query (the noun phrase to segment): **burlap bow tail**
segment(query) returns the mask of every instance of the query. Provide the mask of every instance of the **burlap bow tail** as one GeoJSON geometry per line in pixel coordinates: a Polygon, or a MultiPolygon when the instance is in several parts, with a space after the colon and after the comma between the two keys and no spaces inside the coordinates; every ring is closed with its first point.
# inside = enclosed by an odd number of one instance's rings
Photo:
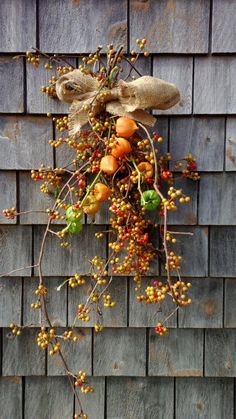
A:
{"type": "Polygon", "coordinates": [[[153,126],[156,120],[155,118],[145,111],[145,109],[157,109],[164,110],[172,107],[180,101],[180,93],[176,86],[163,80],[149,76],[144,76],[130,82],[119,80],[113,88],[109,89],[106,87],[102,88],[101,82],[89,75],[86,75],[77,69],[60,77],[56,83],[56,92],[59,99],[64,102],[71,103],[70,112],[70,120],[69,127],[70,135],[74,135],[80,131],[83,126],[89,121],[88,110],[92,105],[92,110],[95,115],[104,110],[113,115],[127,116],[140,122],[146,125],[153,126]]]}

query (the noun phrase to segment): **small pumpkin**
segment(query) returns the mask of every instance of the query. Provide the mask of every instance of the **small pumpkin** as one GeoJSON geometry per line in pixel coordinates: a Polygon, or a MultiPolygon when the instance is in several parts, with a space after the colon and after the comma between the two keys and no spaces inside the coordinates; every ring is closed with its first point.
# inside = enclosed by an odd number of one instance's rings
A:
{"type": "Polygon", "coordinates": [[[161,199],[157,192],[154,190],[148,190],[144,192],[143,193],[141,197],[141,206],[150,211],[155,210],[160,204],[161,203],[161,199]]]}
{"type": "Polygon", "coordinates": [[[81,222],[79,221],[73,221],[75,222],[70,222],[68,225],[67,229],[66,230],[71,233],[78,233],[82,230],[83,226],[81,222]]]}
{"type": "Polygon", "coordinates": [[[108,174],[112,174],[115,173],[118,168],[118,163],[115,157],[111,155],[105,155],[101,160],[100,165],[100,169],[104,172],[108,174]]]}
{"type": "Polygon", "coordinates": [[[100,210],[100,206],[101,206],[100,202],[98,202],[93,194],[89,194],[91,195],[88,195],[84,202],[83,207],[83,211],[88,215],[94,215],[100,210]]]}
{"type": "Polygon", "coordinates": [[[142,162],[137,165],[139,166],[137,166],[142,175],[144,179],[152,178],[152,177],[154,173],[153,166],[148,162],[142,162]]]}
{"type": "Polygon", "coordinates": [[[93,193],[95,197],[98,202],[102,202],[104,201],[110,196],[111,192],[110,188],[108,187],[104,184],[100,182],[99,182],[95,185],[93,193]]]}
{"type": "Polygon", "coordinates": [[[118,135],[120,137],[128,138],[132,136],[138,129],[138,127],[135,121],[129,118],[125,117],[121,117],[117,119],[115,128],[118,135]]]}
{"type": "Polygon", "coordinates": [[[82,218],[83,214],[81,210],[82,209],[77,209],[72,206],[71,206],[67,208],[66,212],[66,216],[67,226],[65,229],[65,231],[72,233],[79,233],[82,229],[83,227],[82,222],[82,218]]]}
{"type": "Polygon", "coordinates": [[[131,149],[131,145],[129,141],[124,138],[116,138],[113,144],[112,145],[112,150],[111,154],[116,158],[121,158],[125,156],[126,154],[130,153],[131,149]]]}
{"type": "Polygon", "coordinates": [[[69,206],[66,211],[66,219],[68,222],[72,222],[83,219],[82,218],[82,214],[83,216],[81,209],[76,209],[72,207],[74,206],[69,206]]]}

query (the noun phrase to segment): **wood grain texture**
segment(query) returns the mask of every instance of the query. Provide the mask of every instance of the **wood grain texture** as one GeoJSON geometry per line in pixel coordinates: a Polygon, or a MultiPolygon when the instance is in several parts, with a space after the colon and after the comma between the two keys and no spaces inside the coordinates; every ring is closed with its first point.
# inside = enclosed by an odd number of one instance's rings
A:
{"type": "Polygon", "coordinates": [[[214,56],[209,57],[196,57],[195,60],[194,85],[194,114],[234,114],[236,111],[236,100],[235,102],[236,90],[235,76],[236,66],[236,58],[232,56],[214,56]]]}
{"type": "Polygon", "coordinates": [[[126,378],[108,377],[107,382],[107,418],[112,419],[132,419],[136,418],[143,419],[173,419],[174,402],[173,398],[174,394],[174,386],[173,379],[148,377],[142,378],[126,378]]]}
{"type": "Polygon", "coordinates": [[[236,249],[235,245],[236,235],[236,227],[211,227],[210,238],[210,275],[218,277],[236,277],[236,249]]]}
{"type": "Polygon", "coordinates": [[[236,283],[235,278],[229,278],[225,279],[225,283],[224,304],[224,327],[229,328],[236,328],[236,307],[235,303],[236,295],[236,283]]]}
{"type": "Polygon", "coordinates": [[[235,136],[236,128],[236,118],[232,117],[228,117],[226,121],[226,140],[225,161],[225,166],[226,171],[235,171],[236,169],[236,134],[235,136]]]}
{"type": "Polygon", "coordinates": [[[175,226],[170,230],[177,232],[185,232],[192,233],[192,236],[188,235],[182,235],[180,236],[176,235],[177,241],[174,247],[174,251],[179,255],[182,256],[181,272],[182,276],[200,277],[204,277],[208,275],[208,231],[207,227],[197,227],[175,226]]]}
{"type": "MultiPolygon", "coordinates": [[[[106,327],[123,327],[127,326],[127,277],[114,277],[109,287],[109,293],[112,299],[116,300],[116,306],[111,309],[103,307],[103,303],[99,305],[99,312],[95,304],[90,313],[91,320],[88,322],[83,322],[79,320],[76,321],[76,326],[83,327],[94,326],[98,321],[106,327]]],[[[75,289],[69,287],[68,292],[68,323],[71,327],[74,324],[78,305],[86,302],[87,298],[91,292],[91,285],[90,280],[91,279],[87,278],[87,283],[82,287],[84,288],[79,287],[75,289]]],[[[100,294],[104,288],[104,287],[98,289],[100,294]]]]}
{"type": "MultiPolygon", "coordinates": [[[[44,283],[48,290],[47,298],[47,307],[50,319],[53,326],[67,326],[67,286],[61,288],[60,292],[57,291],[57,287],[61,284],[64,278],[50,277],[52,278],[45,278],[44,283]]],[[[35,291],[38,287],[39,279],[35,277],[29,278],[24,278],[23,285],[23,325],[36,325],[40,326],[40,310],[31,308],[31,303],[37,302],[37,296],[35,295],[35,291]]],[[[46,326],[46,322],[43,315],[42,317],[42,321],[46,326]]]]}
{"type": "Polygon", "coordinates": [[[199,199],[199,224],[206,225],[236,225],[236,216],[235,193],[234,195],[236,179],[236,174],[224,173],[220,174],[209,174],[201,176],[199,199]]]}
{"type": "MultiPolygon", "coordinates": [[[[42,182],[37,182],[31,179],[31,173],[28,171],[19,171],[19,194],[20,210],[21,212],[34,211],[46,211],[46,209],[51,208],[55,199],[48,194],[41,193],[40,188],[42,182]]],[[[47,224],[48,220],[48,215],[43,213],[37,212],[32,212],[20,216],[20,224],[47,224]]]]}
{"type": "Polygon", "coordinates": [[[37,346],[36,339],[36,335],[39,329],[25,329],[23,333],[19,337],[15,338],[10,331],[10,329],[3,329],[3,348],[2,371],[2,376],[18,376],[45,375],[45,352],[37,346]]]}
{"type": "MultiPolygon", "coordinates": [[[[66,143],[62,143],[60,147],[55,150],[55,153],[56,167],[65,167],[70,170],[71,168],[73,171],[74,167],[73,164],[71,164],[74,159],[75,159],[76,155],[76,153],[74,149],[69,147],[66,143]]],[[[68,132],[62,133],[58,133],[58,131],[57,130],[55,136],[57,140],[60,138],[68,138],[68,132]]]]}
{"type": "Polygon", "coordinates": [[[0,5],[0,52],[16,52],[18,51],[23,52],[30,49],[31,47],[36,45],[36,0],[29,1],[25,0],[20,0],[16,2],[15,0],[1,0],[0,5]]]}
{"type": "Polygon", "coordinates": [[[18,419],[22,419],[22,381],[21,377],[0,377],[0,401],[1,419],[7,419],[11,418],[18,419]]]}
{"type": "Polygon", "coordinates": [[[152,376],[203,376],[203,331],[200,329],[185,329],[170,329],[167,335],[163,336],[159,336],[153,331],[151,331],[149,347],[149,375],[152,376]]]}
{"type": "Polygon", "coordinates": [[[98,45],[105,45],[113,42],[116,46],[122,44],[126,46],[127,40],[127,4],[126,0],[111,3],[110,0],[97,1],[91,0],[70,1],[69,4],[61,0],[41,0],[39,10],[40,42],[41,48],[45,51],[49,52],[72,53],[91,52],[95,51],[98,45]],[[70,22],[70,30],[68,34],[68,22],[70,22]]]}
{"type": "Polygon", "coordinates": [[[69,385],[67,377],[26,377],[25,394],[25,419],[37,418],[44,419],[57,419],[61,417],[62,413],[65,418],[73,418],[73,394],[69,385]]]}
{"type": "Polygon", "coordinates": [[[0,112],[5,113],[20,113],[24,112],[24,83],[23,64],[23,60],[13,61],[12,56],[0,56],[0,89],[1,93],[0,98],[0,112]],[[12,80],[14,80],[14,89],[11,88],[12,84],[12,80]]]}
{"type": "Polygon", "coordinates": [[[206,329],[205,348],[205,375],[213,377],[235,377],[236,373],[236,354],[235,350],[236,340],[236,329],[206,329]]]}
{"type": "Polygon", "coordinates": [[[235,2],[231,0],[213,0],[212,19],[212,53],[218,52],[231,53],[236,52],[236,24],[235,26],[236,18],[236,13],[235,2]]]}
{"type": "MultiPolygon", "coordinates": [[[[136,284],[131,277],[129,280],[130,297],[129,295],[129,326],[134,327],[155,327],[158,322],[162,322],[172,313],[175,308],[170,298],[168,298],[164,301],[162,305],[154,304],[148,305],[144,303],[137,301],[137,295],[140,295],[140,293],[135,291],[136,284]]],[[[177,317],[176,312],[165,324],[169,327],[177,327],[177,317]]],[[[144,289],[149,285],[153,285],[153,279],[143,278],[142,281],[142,293],[144,293],[144,289]]]]}
{"type": "Polygon", "coordinates": [[[169,82],[176,84],[181,93],[181,99],[179,103],[172,108],[165,111],[154,111],[154,114],[191,114],[192,106],[192,77],[193,59],[190,57],[158,57],[154,56],[153,63],[153,74],[154,76],[169,82]]]}
{"type": "Polygon", "coordinates": [[[197,203],[198,195],[198,182],[193,182],[187,179],[182,178],[181,179],[177,173],[175,184],[177,189],[182,189],[184,194],[191,198],[190,202],[185,205],[180,204],[177,211],[170,212],[168,216],[168,221],[169,225],[179,225],[177,224],[186,225],[197,225],[197,209],[198,201],[197,203]]]}
{"type": "MultiPolygon", "coordinates": [[[[90,266],[88,260],[93,258],[96,255],[106,260],[106,248],[105,239],[96,240],[94,233],[104,230],[104,226],[84,226],[83,230],[78,234],[72,235],[71,240],[71,248],[67,248],[65,249],[60,247],[60,241],[53,235],[48,235],[45,248],[45,253],[42,265],[44,275],[51,276],[59,275],[60,276],[73,275],[77,272],[81,274],[85,274],[89,272],[90,266]]],[[[35,244],[34,252],[35,262],[37,262],[44,228],[39,226],[35,226],[35,244]]],[[[55,226],[54,231],[59,230],[55,226]]]]}
{"type": "Polygon", "coordinates": [[[1,171],[0,174],[0,224],[15,224],[17,220],[13,219],[8,219],[2,214],[3,209],[8,208],[16,207],[16,172],[5,172],[1,171]]]}
{"type": "Polygon", "coordinates": [[[156,116],[156,122],[153,128],[152,128],[148,131],[152,133],[155,132],[160,136],[163,138],[163,142],[158,144],[157,148],[160,155],[162,154],[166,154],[168,151],[169,130],[169,117],[160,115],[156,116]]]}
{"type": "Polygon", "coordinates": [[[176,383],[176,419],[233,419],[234,417],[233,408],[234,402],[234,384],[232,379],[198,378],[177,378],[176,383]]]}
{"type": "Polygon", "coordinates": [[[22,270],[12,273],[11,276],[16,276],[23,275],[28,276],[31,274],[30,269],[25,269],[32,264],[32,232],[30,226],[0,226],[0,264],[1,274],[7,273],[11,271],[16,269],[23,268],[22,270]]]}
{"type": "MultiPolygon", "coordinates": [[[[50,97],[46,94],[41,91],[41,86],[46,86],[53,75],[57,76],[57,74],[54,70],[50,71],[45,69],[44,65],[49,61],[46,59],[42,58],[40,67],[36,69],[31,65],[27,65],[26,69],[27,89],[27,113],[37,114],[40,113],[46,113],[50,112],[54,114],[67,114],[69,109],[69,105],[59,101],[58,99],[50,97]]],[[[76,67],[76,60],[69,57],[65,59],[74,67],[76,67]]]]}
{"type": "Polygon", "coordinates": [[[225,119],[217,117],[189,117],[191,118],[182,117],[174,118],[172,117],[170,121],[170,150],[173,160],[179,160],[186,156],[187,154],[192,153],[197,160],[198,170],[201,171],[223,171],[224,155],[224,139],[225,119]]]}
{"type": "MultiPolygon", "coordinates": [[[[147,57],[142,56],[144,55],[140,55],[136,63],[135,62],[135,67],[143,76],[146,75],[151,75],[152,73],[152,60],[151,56],[147,57]]],[[[127,81],[131,81],[133,77],[137,78],[141,76],[133,69],[131,69],[130,64],[128,64],[125,60],[123,64],[122,62],[122,66],[123,70],[121,75],[122,79],[126,79],[127,77],[127,81]]],[[[137,48],[136,46],[135,51],[137,48]]]]}
{"type": "MultiPolygon", "coordinates": [[[[97,214],[92,218],[92,216],[87,216],[87,224],[90,224],[90,222],[94,222],[94,223],[99,225],[101,224],[103,225],[108,224],[110,223],[110,219],[112,215],[112,214],[109,210],[109,208],[111,204],[109,200],[107,201],[106,201],[101,204],[101,208],[97,214]]],[[[108,228],[107,229],[108,231],[108,228]]]]}
{"type": "Polygon", "coordinates": [[[48,143],[48,141],[52,136],[52,126],[50,121],[46,118],[3,116],[0,119],[0,145],[1,149],[0,160],[0,169],[21,169],[25,170],[34,168],[38,169],[43,162],[47,166],[53,164],[53,152],[51,147],[48,143]]]}
{"type": "MultiPolygon", "coordinates": [[[[174,307],[170,301],[163,305],[163,312],[157,312],[157,307],[143,305],[135,301],[134,281],[124,275],[115,277],[109,290],[118,303],[113,310],[105,309],[103,317],[92,312],[90,323],[77,322],[81,336],[80,343],[65,347],[67,361],[74,372],[84,369],[90,374],[94,371],[96,376],[88,379],[96,391],[92,394],[81,394],[84,409],[90,419],[233,419],[235,414],[235,384],[230,377],[236,377],[236,310],[235,305],[236,291],[235,238],[234,173],[236,169],[236,95],[235,72],[236,66],[235,47],[235,0],[158,0],[119,0],[67,0],[1,0],[0,5],[0,114],[0,209],[17,205],[23,210],[49,208],[52,202],[37,191],[40,185],[30,180],[30,169],[39,167],[42,162],[53,165],[53,151],[47,141],[54,136],[52,120],[41,115],[51,111],[54,115],[67,114],[69,107],[41,93],[40,88],[47,83],[53,73],[44,69],[45,59],[37,71],[31,64],[24,67],[23,60],[11,60],[14,54],[28,49],[36,43],[36,18],[39,46],[42,50],[72,54],[92,51],[100,43],[106,44],[115,38],[126,46],[128,32],[130,47],[136,49],[135,37],[148,37],[147,49],[156,54],[147,59],[141,58],[137,66],[142,74],[151,74],[177,84],[181,91],[182,102],[169,111],[156,113],[157,122],[150,132],[156,131],[166,140],[157,146],[160,153],[170,151],[174,160],[191,153],[197,158],[198,168],[203,173],[199,185],[180,179],[178,184],[192,199],[177,212],[169,215],[171,230],[195,232],[194,237],[179,236],[175,250],[183,255],[183,276],[193,284],[190,293],[193,303],[168,320],[169,333],[161,338],[150,329],[150,341],[145,327],[152,327],[170,314],[174,307]],[[89,329],[99,319],[108,328],[98,335],[89,329]],[[209,20],[210,2],[212,15],[212,26],[209,20]],[[195,116],[191,116],[193,99],[195,116]],[[211,50],[222,55],[210,55],[211,50]],[[211,256],[208,260],[208,243],[211,256]]],[[[9,376],[0,378],[0,417],[4,419],[45,419],[72,418],[74,413],[74,399],[69,385],[57,357],[51,358],[36,346],[36,331],[32,325],[39,322],[39,313],[30,308],[30,303],[36,300],[34,293],[38,279],[29,277],[32,271],[24,269],[0,280],[0,327],[0,347],[2,374],[9,376]],[[30,329],[17,339],[9,339],[7,327],[11,321],[31,325],[30,329]],[[27,378],[22,380],[16,374],[27,378]]],[[[72,237],[72,249],[62,250],[59,241],[52,235],[47,242],[43,271],[48,289],[49,313],[58,333],[62,334],[67,323],[72,327],[78,304],[85,301],[90,291],[89,278],[85,286],[73,290],[66,285],[59,293],[54,289],[72,274],[89,272],[86,260],[97,254],[106,259],[108,251],[106,237],[99,241],[94,238],[94,232],[105,230],[110,217],[105,204],[101,212],[93,220],[86,216],[86,224],[82,233],[72,237]]],[[[0,273],[32,263],[32,230],[34,230],[34,258],[36,262],[46,218],[34,215],[21,216],[20,223],[27,225],[1,225],[0,230],[0,273]]],[[[60,167],[69,163],[73,153],[64,146],[55,152],[55,164],[60,167]]],[[[158,263],[146,283],[162,276],[158,263]]],[[[78,64],[78,59],[68,56],[68,60],[74,65],[78,64]]],[[[129,72],[125,64],[123,76],[129,72]]]]}
{"type": "Polygon", "coordinates": [[[220,278],[194,278],[190,279],[192,286],[189,293],[189,297],[192,298],[192,304],[179,310],[178,315],[180,328],[219,328],[223,327],[223,280],[220,278]]]}
{"type": "Polygon", "coordinates": [[[15,278],[11,278],[7,277],[8,278],[0,278],[0,327],[9,327],[10,323],[20,324],[21,322],[22,288],[22,281],[20,277],[15,278]]]}
{"type": "MultiPolygon", "coordinates": [[[[42,181],[38,182],[33,180],[29,171],[19,171],[19,203],[20,211],[25,212],[29,211],[33,211],[19,216],[20,220],[20,224],[37,224],[41,225],[43,224],[47,224],[48,220],[48,214],[39,211],[44,211],[44,212],[48,209],[52,208],[55,201],[55,197],[53,193],[53,187],[50,193],[42,193],[40,190],[40,186],[42,185],[42,181]]],[[[66,220],[52,220],[51,223],[52,226],[57,225],[66,225],[66,220]]],[[[62,209],[61,213],[63,216],[64,212],[62,209]]],[[[83,219],[83,223],[85,223],[85,216],[83,219]]]]}
{"type": "MultiPolygon", "coordinates": [[[[89,377],[89,381],[90,385],[94,388],[94,392],[92,393],[85,393],[87,394],[81,393],[79,394],[83,407],[84,410],[88,416],[88,417],[92,419],[95,414],[97,418],[105,419],[104,413],[105,409],[105,400],[106,396],[105,391],[105,378],[103,377],[89,377]]],[[[77,411],[79,411],[79,408],[77,408],[77,411]]]]}
{"type": "MultiPolygon", "coordinates": [[[[62,352],[68,366],[70,372],[77,374],[80,370],[84,370],[89,376],[93,372],[91,371],[92,363],[91,356],[92,358],[91,349],[92,348],[91,341],[91,329],[74,329],[74,333],[79,336],[79,340],[76,342],[65,342],[61,341],[61,346],[62,352]]],[[[59,355],[51,356],[48,353],[48,361],[47,363],[48,367],[47,371],[47,375],[57,376],[58,375],[66,375],[66,372],[59,355]]],[[[59,328],[55,331],[60,337],[64,333],[64,329],[59,328]]]]}
{"type": "Polygon", "coordinates": [[[165,0],[159,0],[158,2],[151,0],[146,1],[138,0],[131,0],[130,7],[130,28],[131,48],[136,48],[136,38],[147,38],[148,42],[147,49],[154,53],[206,53],[208,49],[209,11],[210,7],[209,1],[201,0],[197,2],[193,0],[183,1],[179,0],[166,2],[165,0]]]}
{"type": "Polygon", "coordinates": [[[99,333],[94,336],[94,376],[101,376],[112,375],[121,376],[145,376],[146,360],[146,333],[144,329],[139,329],[127,328],[125,329],[104,329],[102,333],[99,333]]]}

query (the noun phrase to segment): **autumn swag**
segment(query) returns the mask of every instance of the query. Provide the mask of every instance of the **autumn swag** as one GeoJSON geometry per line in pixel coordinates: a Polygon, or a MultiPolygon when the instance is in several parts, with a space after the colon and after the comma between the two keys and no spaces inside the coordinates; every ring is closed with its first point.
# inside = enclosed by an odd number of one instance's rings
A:
{"type": "MultiPolygon", "coordinates": [[[[104,326],[103,310],[119,309],[115,295],[110,294],[110,286],[117,276],[132,276],[137,294],[137,304],[157,306],[155,332],[162,337],[167,333],[166,321],[178,310],[191,303],[189,295],[190,282],[181,280],[182,256],[177,253],[175,246],[182,234],[192,233],[169,230],[168,214],[191,200],[177,184],[182,177],[195,181],[199,179],[195,159],[190,153],[180,161],[173,161],[170,167],[171,155],[160,150],[163,139],[160,133],[151,130],[159,124],[149,111],[169,109],[180,101],[180,93],[175,85],[151,76],[143,76],[135,65],[140,55],[149,56],[145,50],[146,40],[137,39],[138,52],[132,51],[130,57],[124,54],[123,47],[115,48],[110,44],[105,55],[100,46],[96,52],[83,57],[78,69],[71,66],[63,56],[55,55],[50,56],[38,50],[26,52],[26,61],[37,68],[46,59],[45,69],[53,72],[48,84],[42,87],[42,92],[55,100],[59,100],[68,104],[69,114],[61,116],[48,115],[55,127],[56,136],[48,142],[56,150],[62,146],[71,149],[73,158],[61,167],[47,167],[43,165],[37,170],[31,170],[32,180],[40,183],[40,192],[51,197],[51,207],[38,211],[47,215],[47,223],[41,244],[38,259],[33,267],[39,280],[35,293],[35,301],[31,301],[31,308],[39,312],[37,343],[40,348],[49,350],[49,355],[59,357],[67,375],[77,403],[78,413],[73,417],[86,419],[88,415],[84,412],[77,389],[87,394],[93,390],[82,367],[77,373],[70,372],[60,342],[71,341],[80,348],[80,337],[76,327],[82,322],[93,326],[96,333],[101,332],[104,326]],[[83,233],[84,225],[96,222],[99,212],[105,208],[110,212],[109,224],[95,233],[95,239],[107,238],[108,247],[106,258],[95,255],[88,262],[88,272],[81,275],[79,265],[77,272],[60,284],[55,292],[59,292],[65,285],[73,289],[80,287],[84,302],[78,301],[73,325],[61,335],[51,320],[47,306],[50,296],[45,281],[42,262],[46,251],[45,246],[49,234],[56,238],[64,252],[78,252],[83,243],[79,238],[83,233]],[[164,321],[158,321],[158,315],[167,298],[173,303],[173,308],[164,321]],[[78,246],[71,246],[72,238],[78,235],[78,246]],[[160,261],[161,270],[157,272],[155,262],[160,261]]],[[[4,216],[14,219],[20,215],[16,208],[4,209],[4,216]]],[[[22,333],[25,326],[10,324],[14,336],[22,333]]]]}

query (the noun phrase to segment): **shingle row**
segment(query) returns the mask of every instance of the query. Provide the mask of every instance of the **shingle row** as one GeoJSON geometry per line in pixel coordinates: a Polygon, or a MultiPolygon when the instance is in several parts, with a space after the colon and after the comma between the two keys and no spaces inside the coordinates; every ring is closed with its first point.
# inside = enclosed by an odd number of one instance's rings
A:
{"type": "MultiPolygon", "coordinates": [[[[136,48],[136,38],[148,37],[150,51],[154,53],[206,53],[210,50],[214,52],[235,52],[236,48],[234,18],[235,20],[235,3],[230,0],[213,0],[212,13],[209,0],[178,0],[173,3],[168,3],[164,0],[144,2],[140,0],[131,0],[129,5],[130,21],[130,40],[131,48],[136,48]],[[209,43],[209,29],[212,30],[212,42],[209,43]],[[212,28],[210,26],[212,14],[212,28]]],[[[128,33],[127,29],[128,1],[124,0],[111,4],[109,0],[104,0],[102,6],[99,10],[95,0],[90,0],[84,3],[72,2],[69,9],[63,0],[41,0],[39,4],[38,24],[39,28],[39,39],[40,47],[46,52],[74,53],[89,52],[104,42],[104,29],[107,42],[123,43],[126,47],[128,33]],[[93,25],[87,25],[86,22],[93,22],[93,25]],[[69,32],[67,22],[70,21],[69,32]]],[[[4,18],[4,22],[1,22],[0,47],[0,52],[10,52],[25,51],[36,45],[36,1],[18,0],[16,9],[13,1],[1,0],[0,13],[4,18]]]]}
{"type": "MultiPolygon", "coordinates": [[[[92,341],[92,329],[75,329],[80,339],[75,343],[62,343],[63,353],[70,371],[77,373],[81,368],[86,370],[89,375],[100,376],[159,376],[192,377],[196,376],[217,377],[236,377],[236,357],[235,353],[236,335],[236,329],[169,329],[168,334],[163,337],[156,335],[153,330],[148,331],[144,328],[105,328],[102,333],[95,334],[92,341]]],[[[52,357],[36,346],[36,341],[37,328],[26,329],[20,337],[13,339],[8,329],[4,328],[2,334],[2,376],[20,376],[65,375],[65,371],[58,355],[52,357]],[[45,361],[47,357],[47,371],[45,367],[45,361]]],[[[63,329],[57,328],[58,334],[63,333],[63,329]]]]}

